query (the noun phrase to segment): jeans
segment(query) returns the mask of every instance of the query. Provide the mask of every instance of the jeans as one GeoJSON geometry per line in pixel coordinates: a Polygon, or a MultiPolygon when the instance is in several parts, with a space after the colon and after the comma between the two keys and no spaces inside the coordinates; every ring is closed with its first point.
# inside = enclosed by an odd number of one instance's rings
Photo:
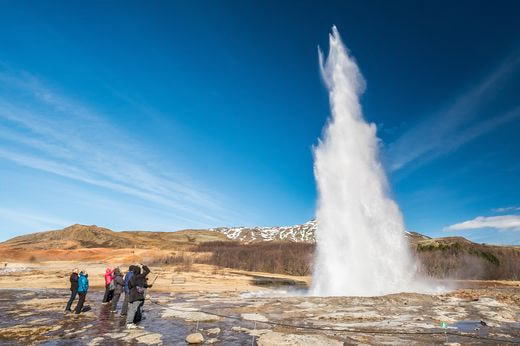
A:
{"type": "Polygon", "coordinates": [[[65,311],[71,311],[71,306],[73,302],[76,297],[77,293],[77,290],[71,290],[71,295],[67,304],[66,307],[65,311]]]}
{"type": "Polygon", "coordinates": [[[83,309],[83,306],[85,301],[86,295],[88,293],[84,292],[79,292],[79,300],[75,309],[75,313],[78,314],[80,314],[83,309]]]}
{"type": "Polygon", "coordinates": [[[121,315],[127,315],[128,311],[129,299],[129,293],[124,292],[126,293],[125,294],[122,308],[121,313],[121,315]]]}
{"type": "Polygon", "coordinates": [[[141,315],[140,313],[140,309],[144,303],[144,301],[138,300],[130,303],[129,302],[129,306],[127,318],[127,324],[130,324],[135,322],[134,320],[136,316],[137,315],[141,315]]]}
{"type": "Polygon", "coordinates": [[[117,305],[121,295],[121,293],[114,293],[114,295],[112,301],[112,310],[117,310],[117,305]]]}

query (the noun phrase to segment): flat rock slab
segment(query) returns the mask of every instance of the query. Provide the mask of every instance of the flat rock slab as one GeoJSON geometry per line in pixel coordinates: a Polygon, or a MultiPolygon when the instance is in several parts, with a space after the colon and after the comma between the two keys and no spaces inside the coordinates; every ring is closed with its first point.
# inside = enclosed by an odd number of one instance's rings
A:
{"type": "Polygon", "coordinates": [[[260,314],[256,313],[244,313],[240,315],[243,319],[251,321],[263,322],[267,322],[268,320],[266,317],[260,314]]]}
{"type": "Polygon", "coordinates": [[[212,328],[210,329],[206,330],[207,334],[211,335],[214,334],[218,334],[216,335],[220,334],[221,330],[220,328],[212,328]]]}
{"type": "Polygon", "coordinates": [[[170,308],[165,308],[161,315],[164,318],[172,317],[177,318],[183,319],[189,322],[214,322],[222,319],[218,316],[212,315],[204,313],[192,308],[186,308],[174,306],[170,308]]]}
{"type": "Polygon", "coordinates": [[[344,343],[334,339],[328,338],[324,336],[320,335],[311,335],[293,334],[289,334],[274,332],[269,332],[262,335],[258,340],[258,346],[270,346],[274,345],[279,346],[291,346],[295,345],[304,346],[342,346],[344,343]]]}
{"type": "Polygon", "coordinates": [[[252,329],[241,327],[235,326],[231,328],[232,331],[242,333],[246,333],[252,336],[259,336],[266,333],[270,332],[272,330],[266,329],[252,329]]]}

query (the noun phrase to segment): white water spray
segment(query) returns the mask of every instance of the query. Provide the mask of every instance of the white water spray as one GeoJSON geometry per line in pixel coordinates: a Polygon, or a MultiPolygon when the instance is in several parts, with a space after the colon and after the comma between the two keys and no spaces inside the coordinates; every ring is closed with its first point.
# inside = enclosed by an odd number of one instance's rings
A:
{"type": "Polygon", "coordinates": [[[401,213],[398,206],[390,197],[386,176],[378,156],[378,142],[375,125],[367,123],[363,117],[359,97],[364,90],[364,80],[355,61],[341,41],[338,31],[333,26],[330,41],[329,53],[325,62],[321,50],[319,55],[322,76],[328,89],[332,115],[316,148],[314,168],[319,194],[317,213],[317,252],[314,268],[312,294],[321,296],[340,295],[372,296],[419,289],[414,282],[415,267],[408,247],[401,213]]]}

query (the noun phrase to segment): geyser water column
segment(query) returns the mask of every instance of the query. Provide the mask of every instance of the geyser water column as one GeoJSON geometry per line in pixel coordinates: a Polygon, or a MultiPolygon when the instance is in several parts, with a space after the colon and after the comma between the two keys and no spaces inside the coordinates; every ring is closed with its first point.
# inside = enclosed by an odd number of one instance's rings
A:
{"type": "Polygon", "coordinates": [[[311,293],[319,296],[348,295],[370,296],[414,290],[413,278],[415,270],[408,247],[401,212],[390,196],[387,180],[378,156],[378,142],[375,125],[367,123],[363,117],[359,96],[364,90],[364,80],[354,59],[342,42],[337,29],[333,26],[328,57],[324,61],[323,52],[319,52],[321,73],[329,92],[331,117],[315,150],[314,171],[318,189],[317,222],[317,251],[314,264],[311,293]]]}

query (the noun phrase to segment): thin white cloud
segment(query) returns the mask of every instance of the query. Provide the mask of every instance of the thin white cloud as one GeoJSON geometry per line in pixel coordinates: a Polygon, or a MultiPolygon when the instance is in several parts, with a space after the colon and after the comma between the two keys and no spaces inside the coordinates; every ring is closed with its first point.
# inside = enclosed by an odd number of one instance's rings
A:
{"type": "Polygon", "coordinates": [[[494,212],[500,213],[507,212],[516,211],[520,211],[520,206],[509,206],[511,207],[496,208],[491,210],[494,212]]]}
{"type": "Polygon", "coordinates": [[[520,231],[520,215],[504,215],[500,216],[493,216],[491,217],[479,216],[474,219],[451,225],[445,228],[444,231],[453,231],[472,230],[477,229],[490,228],[499,230],[504,231],[520,231]]]}
{"type": "Polygon", "coordinates": [[[396,171],[415,162],[425,163],[454,150],[466,143],[504,124],[520,117],[520,106],[504,113],[482,121],[475,120],[481,106],[495,95],[503,84],[520,63],[520,54],[514,54],[491,73],[478,85],[458,98],[451,106],[437,113],[423,121],[413,128],[406,132],[394,142],[389,145],[386,152],[390,170],[396,171]]]}
{"type": "Polygon", "coordinates": [[[9,221],[17,223],[22,225],[31,229],[40,230],[46,230],[52,228],[58,228],[67,226],[72,224],[72,221],[53,217],[54,216],[43,215],[40,213],[33,211],[19,210],[4,208],[0,208],[0,216],[4,221],[9,221]]]}
{"type": "Polygon", "coordinates": [[[174,171],[164,159],[150,151],[107,120],[106,116],[45,86],[33,76],[0,71],[0,129],[0,158],[28,167],[135,197],[169,209],[174,217],[198,225],[204,224],[209,225],[229,224],[240,219],[239,214],[231,210],[225,197],[200,183],[194,181],[178,170],[174,171]]]}

